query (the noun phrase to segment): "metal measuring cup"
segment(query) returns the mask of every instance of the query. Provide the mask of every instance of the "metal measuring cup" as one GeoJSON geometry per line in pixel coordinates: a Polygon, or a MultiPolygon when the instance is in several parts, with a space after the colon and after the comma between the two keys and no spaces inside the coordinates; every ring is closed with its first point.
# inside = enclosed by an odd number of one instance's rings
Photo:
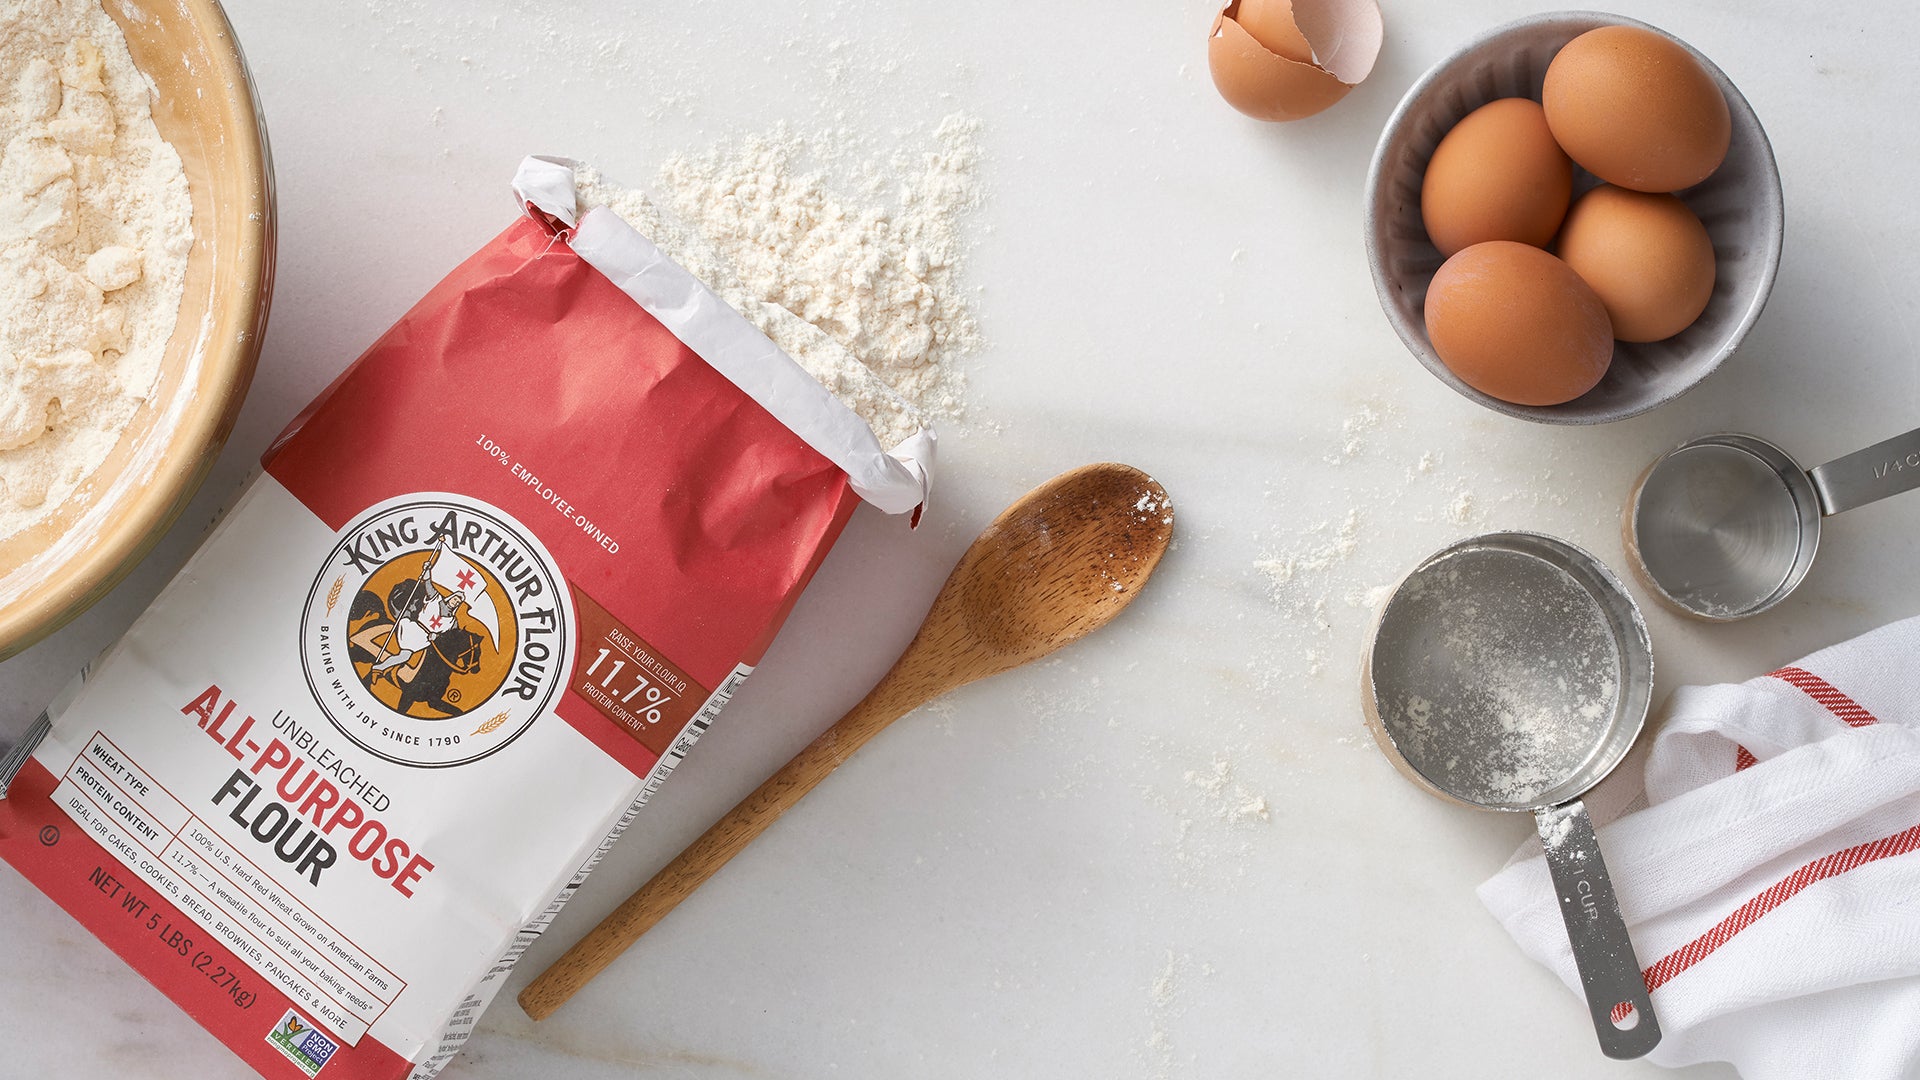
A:
{"type": "Polygon", "coordinates": [[[1680,612],[1708,621],[1730,621],[1763,612],[1786,598],[1807,575],[1817,549],[1823,518],[1920,486],[1920,430],[1914,430],[1807,471],[1775,444],[1739,432],[1708,435],[1683,443],[1651,463],[1627,501],[1623,529],[1626,547],[1638,577],[1657,597],[1680,612]]]}
{"type": "Polygon", "coordinates": [[[1368,724],[1389,760],[1415,783],[1445,800],[1480,809],[1534,814],[1599,1043],[1608,1057],[1633,1058],[1647,1054],[1661,1038],[1649,994],[1610,883],[1591,821],[1580,798],[1623,760],[1643,727],[1652,693],[1652,646],[1641,614],[1616,577],[1586,551],[1547,535],[1504,531],[1461,540],[1432,555],[1401,580],[1379,612],[1364,660],[1363,695],[1368,724]]]}

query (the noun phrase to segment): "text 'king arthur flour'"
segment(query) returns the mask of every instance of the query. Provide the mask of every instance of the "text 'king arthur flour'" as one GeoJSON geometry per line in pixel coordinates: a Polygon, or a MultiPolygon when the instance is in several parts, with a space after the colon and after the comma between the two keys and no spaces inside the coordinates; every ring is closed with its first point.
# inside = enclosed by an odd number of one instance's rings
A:
{"type": "Polygon", "coordinates": [[[739,315],[608,209],[578,212],[568,164],[528,158],[514,184],[528,215],[449,275],[313,403],[264,456],[265,472],[138,623],[57,703],[0,771],[0,853],[266,1077],[428,1078],[457,1051],[504,976],[752,669],[859,501],[904,514],[924,501],[932,458],[931,431],[884,452],[868,427],[739,315]]]}

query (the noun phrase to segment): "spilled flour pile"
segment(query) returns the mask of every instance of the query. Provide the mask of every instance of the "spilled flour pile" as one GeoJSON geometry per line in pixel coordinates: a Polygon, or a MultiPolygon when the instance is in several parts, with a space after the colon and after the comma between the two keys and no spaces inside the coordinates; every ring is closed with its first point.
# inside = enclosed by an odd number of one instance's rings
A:
{"type": "Polygon", "coordinates": [[[621,187],[586,165],[575,169],[581,200],[585,206],[605,205],[627,220],[706,283],[864,417],[888,446],[910,435],[923,420],[953,420],[962,417],[963,361],[982,346],[969,293],[961,286],[961,219],[979,202],[977,120],[954,114],[933,131],[934,149],[920,153],[861,157],[853,139],[843,131],[803,137],[781,130],[695,155],[673,156],[661,167],[653,193],[621,187]],[[823,162],[860,196],[856,201],[835,187],[823,162]]]}
{"type": "Polygon", "coordinates": [[[0,16],[0,320],[0,538],[14,534],[51,514],[100,466],[153,386],[179,310],[192,234],[192,205],[178,153],[160,137],[149,112],[149,84],[133,64],[122,33],[95,0],[28,0],[10,4],[0,16]]]}

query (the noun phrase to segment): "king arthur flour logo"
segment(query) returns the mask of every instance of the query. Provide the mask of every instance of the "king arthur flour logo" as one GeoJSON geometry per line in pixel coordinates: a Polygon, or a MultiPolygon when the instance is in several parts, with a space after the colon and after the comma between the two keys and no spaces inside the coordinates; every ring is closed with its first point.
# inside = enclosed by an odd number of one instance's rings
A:
{"type": "Polygon", "coordinates": [[[422,493],[388,501],[365,512],[344,530],[310,589],[301,623],[301,658],[314,698],[338,730],[368,751],[396,763],[429,767],[459,765],[495,752],[521,734],[559,694],[568,667],[573,632],[569,598],[551,557],[530,531],[502,511],[461,495],[422,493]]]}

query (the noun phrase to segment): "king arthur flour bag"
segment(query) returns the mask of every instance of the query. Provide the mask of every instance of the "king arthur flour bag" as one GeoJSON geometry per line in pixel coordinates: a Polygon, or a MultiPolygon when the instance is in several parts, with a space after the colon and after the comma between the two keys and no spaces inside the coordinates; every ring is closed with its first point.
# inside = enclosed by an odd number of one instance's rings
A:
{"type": "Polygon", "coordinates": [[[430,1077],[455,1053],[511,966],[747,676],[860,499],[897,514],[915,510],[927,493],[931,432],[884,452],[868,427],[740,316],[608,210],[577,217],[569,168],[529,158],[514,183],[528,215],[450,274],[305,411],[264,455],[265,471],[146,614],[53,708],[0,771],[0,854],[265,1076],[289,1080],[430,1077]]]}

